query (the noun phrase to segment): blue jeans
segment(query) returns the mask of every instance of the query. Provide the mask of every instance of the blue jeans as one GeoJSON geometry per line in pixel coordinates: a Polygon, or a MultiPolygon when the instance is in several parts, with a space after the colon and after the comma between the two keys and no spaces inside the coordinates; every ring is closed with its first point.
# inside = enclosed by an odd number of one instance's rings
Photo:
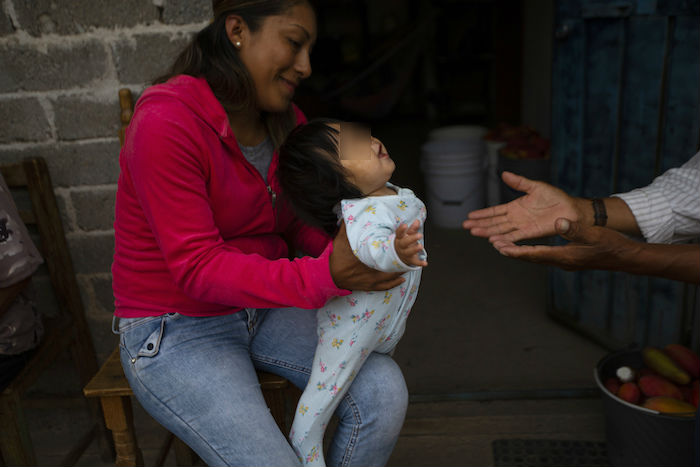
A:
{"type": "MultiPolygon", "coordinates": [[[[291,466],[300,464],[284,433],[280,432],[264,401],[255,371],[259,369],[282,376],[301,389],[307,385],[316,346],[316,310],[285,309],[245,310],[231,315],[195,318],[173,313],[162,316],[119,320],[121,362],[134,394],[146,411],[165,427],[191,447],[208,465],[291,466]]],[[[407,406],[408,395],[402,373],[394,361],[386,355],[371,354],[336,411],[339,423],[326,457],[327,465],[384,465],[390,456],[402,426],[407,406]]]]}

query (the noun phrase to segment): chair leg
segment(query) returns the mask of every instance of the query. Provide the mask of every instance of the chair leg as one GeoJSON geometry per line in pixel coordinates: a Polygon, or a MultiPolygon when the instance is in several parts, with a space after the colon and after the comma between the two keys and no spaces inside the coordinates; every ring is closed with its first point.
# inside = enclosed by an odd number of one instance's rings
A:
{"type": "Polygon", "coordinates": [[[273,389],[263,390],[263,395],[273,417],[276,421],[279,428],[285,436],[287,435],[286,430],[286,422],[285,399],[284,395],[285,391],[284,387],[279,389],[273,389]]]}
{"type": "MultiPolygon", "coordinates": [[[[97,405],[99,416],[96,426],[97,431],[95,435],[98,445],[99,454],[101,459],[106,462],[110,462],[115,459],[116,454],[115,450],[113,437],[106,425],[102,407],[97,405]]],[[[90,411],[94,410],[95,403],[97,403],[97,400],[89,399],[90,411]]]]}
{"type": "Polygon", "coordinates": [[[111,397],[102,397],[101,401],[107,428],[111,430],[114,441],[114,445],[116,453],[116,459],[115,464],[118,466],[133,466],[142,467],[144,463],[142,452],[138,446],[135,434],[131,401],[128,396],[113,396],[111,397]]]}
{"type": "Polygon", "coordinates": [[[75,323],[77,328],[74,331],[73,341],[70,346],[71,355],[83,387],[87,384],[99,369],[95,350],[89,332],[82,328],[79,323],[75,323]]]}
{"type": "MultiPolygon", "coordinates": [[[[85,398],[86,402],[91,418],[97,426],[97,431],[96,436],[101,459],[107,462],[112,461],[115,457],[112,435],[110,434],[103,421],[104,417],[103,411],[99,401],[95,398],[85,398]]],[[[91,358],[86,358],[86,352],[94,351],[90,345],[81,345],[81,341],[85,340],[86,336],[79,337],[79,331],[75,331],[77,334],[70,346],[70,352],[74,363],[80,377],[82,388],[93,377],[97,370],[93,368],[96,364],[96,360],[91,358]]]]}
{"type": "Polygon", "coordinates": [[[176,462],[176,466],[193,466],[197,462],[198,458],[197,454],[186,444],[176,436],[173,435],[173,444],[175,452],[176,462]]]}
{"type": "Polygon", "coordinates": [[[2,452],[3,461],[8,465],[28,466],[37,465],[30,436],[18,395],[13,393],[0,395],[0,418],[3,421],[0,425],[0,452],[2,452]]]}

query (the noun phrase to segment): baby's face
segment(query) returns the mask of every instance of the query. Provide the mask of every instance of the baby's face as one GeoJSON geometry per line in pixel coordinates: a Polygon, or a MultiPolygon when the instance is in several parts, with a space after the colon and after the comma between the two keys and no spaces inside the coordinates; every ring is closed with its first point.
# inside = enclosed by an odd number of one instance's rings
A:
{"type": "Polygon", "coordinates": [[[351,182],[361,190],[365,195],[369,195],[378,190],[382,189],[390,179],[395,168],[395,164],[389,155],[386,149],[379,139],[372,137],[368,128],[357,124],[344,122],[335,128],[339,129],[339,146],[340,162],[349,173],[351,182]]]}

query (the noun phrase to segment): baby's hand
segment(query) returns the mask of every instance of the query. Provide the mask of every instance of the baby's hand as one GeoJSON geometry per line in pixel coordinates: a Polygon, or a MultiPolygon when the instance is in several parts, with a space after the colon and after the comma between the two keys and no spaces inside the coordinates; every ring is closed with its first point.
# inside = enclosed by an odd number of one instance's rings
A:
{"type": "Polygon", "coordinates": [[[403,263],[410,266],[417,266],[424,267],[428,265],[427,261],[421,259],[419,254],[423,251],[423,247],[418,241],[424,236],[417,231],[420,227],[420,220],[415,220],[410,227],[405,224],[401,224],[396,231],[394,246],[397,254],[403,263]]]}

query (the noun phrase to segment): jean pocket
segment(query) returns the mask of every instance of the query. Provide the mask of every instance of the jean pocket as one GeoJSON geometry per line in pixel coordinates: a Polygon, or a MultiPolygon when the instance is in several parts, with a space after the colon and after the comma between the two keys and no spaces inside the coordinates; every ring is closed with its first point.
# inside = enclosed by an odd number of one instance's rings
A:
{"type": "Polygon", "coordinates": [[[152,316],[136,318],[119,318],[115,316],[113,318],[112,331],[116,334],[122,334],[138,327],[160,319],[162,318],[162,314],[161,316],[152,316]]]}
{"type": "Polygon", "coordinates": [[[160,326],[155,329],[145,340],[137,353],[137,357],[153,357],[158,354],[160,347],[163,335],[164,328],[167,315],[161,317],[160,322],[160,326]]]}

